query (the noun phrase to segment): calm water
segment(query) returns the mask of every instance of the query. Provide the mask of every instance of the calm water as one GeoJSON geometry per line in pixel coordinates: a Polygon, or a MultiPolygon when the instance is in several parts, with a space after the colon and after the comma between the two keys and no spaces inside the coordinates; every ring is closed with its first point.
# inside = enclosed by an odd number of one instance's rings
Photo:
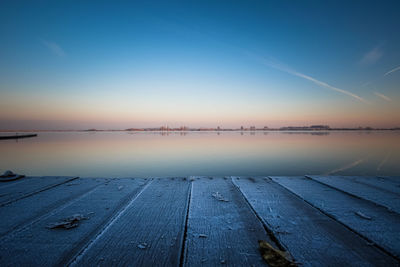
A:
{"type": "Polygon", "coordinates": [[[92,133],[75,132],[71,133],[39,133],[39,137],[19,140],[0,140],[0,172],[8,169],[27,175],[67,175],[109,177],[128,177],[210,175],[293,175],[316,174],[356,175],[400,175],[400,132],[330,132],[326,133],[270,132],[243,133],[237,132],[207,132],[171,133],[167,134],[155,133],[100,132],[92,133]]]}

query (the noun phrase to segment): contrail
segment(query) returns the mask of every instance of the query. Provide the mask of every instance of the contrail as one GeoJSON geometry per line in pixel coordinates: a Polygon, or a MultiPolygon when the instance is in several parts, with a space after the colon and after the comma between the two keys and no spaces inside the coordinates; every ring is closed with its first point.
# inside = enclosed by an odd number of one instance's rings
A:
{"type": "Polygon", "coordinates": [[[375,95],[389,102],[393,101],[388,97],[380,93],[376,92],[374,92],[375,95]]]}
{"type": "Polygon", "coordinates": [[[399,70],[400,70],[400,66],[398,67],[397,67],[385,73],[384,76],[386,76],[390,74],[399,70]]]}
{"type": "Polygon", "coordinates": [[[353,93],[346,90],[335,87],[328,84],[324,82],[318,80],[314,78],[301,73],[295,72],[287,72],[289,73],[308,80],[313,82],[316,84],[330,89],[347,95],[352,97],[358,100],[367,104],[368,104],[368,101],[367,101],[363,98],[353,93]]]}
{"type": "Polygon", "coordinates": [[[366,159],[358,159],[360,160],[356,160],[356,161],[349,164],[336,169],[335,169],[323,174],[324,175],[329,175],[334,174],[338,172],[346,170],[354,167],[362,163],[366,159]]]}
{"type": "Polygon", "coordinates": [[[312,82],[322,87],[324,87],[343,94],[347,95],[356,99],[364,103],[368,104],[370,103],[363,98],[353,93],[346,90],[335,87],[328,84],[312,77],[296,71],[280,64],[276,64],[271,62],[268,62],[264,59],[262,59],[258,57],[255,58],[260,61],[265,65],[287,73],[307,80],[312,82]]]}
{"type": "Polygon", "coordinates": [[[45,46],[52,52],[58,56],[63,57],[67,56],[66,55],[65,51],[60,47],[57,43],[48,41],[43,39],[40,39],[43,45],[45,46]]]}

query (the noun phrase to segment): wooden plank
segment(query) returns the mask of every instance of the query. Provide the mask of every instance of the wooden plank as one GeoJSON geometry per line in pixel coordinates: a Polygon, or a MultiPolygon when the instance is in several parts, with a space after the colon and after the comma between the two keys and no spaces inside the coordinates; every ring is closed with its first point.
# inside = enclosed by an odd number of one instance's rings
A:
{"type": "Polygon", "coordinates": [[[0,241],[0,266],[8,265],[17,266],[44,266],[65,265],[73,258],[87,245],[115,215],[143,188],[144,181],[141,179],[113,179],[99,186],[73,203],[53,213],[53,212],[12,235],[4,237],[0,241]],[[48,229],[49,224],[57,222],[75,214],[80,214],[89,218],[81,221],[78,227],[69,229],[48,229]]]}
{"type": "Polygon", "coordinates": [[[381,248],[390,254],[400,258],[400,229],[400,215],[394,212],[390,212],[385,208],[368,201],[353,196],[313,180],[303,177],[270,177],[275,181],[288,189],[318,209],[345,225],[353,231],[364,237],[371,243],[381,248]]]}
{"type": "Polygon", "coordinates": [[[388,192],[394,194],[400,195],[400,184],[398,185],[397,185],[390,181],[390,180],[379,177],[373,176],[334,176],[335,178],[344,180],[345,181],[350,183],[354,183],[355,186],[359,186],[356,184],[362,184],[373,188],[376,190],[380,190],[384,192],[388,192]]]}
{"type": "Polygon", "coordinates": [[[187,228],[187,238],[185,244],[185,251],[184,266],[218,266],[222,264],[226,264],[232,266],[266,266],[258,249],[258,240],[265,240],[273,244],[268,235],[263,225],[252,211],[250,207],[240,192],[230,179],[214,178],[215,179],[202,178],[193,182],[187,228]]]}
{"type": "Polygon", "coordinates": [[[398,187],[400,187],[400,177],[396,176],[378,176],[378,178],[380,178],[384,180],[385,182],[389,182],[393,184],[398,187]]]}
{"type": "Polygon", "coordinates": [[[333,176],[306,176],[312,179],[319,182],[335,188],[352,195],[375,203],[391,210],[400,214],[400,196],[394,193],[390,192],[384,192],[375,188],[362,184],[349,181],[350,180],[337,179],[333,176]]]}
{"type": "Polygon", "coordinates": [[[72,264],[80,266],[94,265],[111,266],[109,265],[132,266],[178,266],[180,261],[185,228],[185,223],[188,205],[188,201],[190,190],[190,183],[186,179],[178,178],[174,179],[163,178],[156,179],[151,183],[134,199],[123,209],[115,219],[111,221],[96,238],[81,254],[72,264]]]}
{"type": "Polygon", "coordinates": [[[322,213],[283,187],[269,179],[255,178],[248,179],[242,178],[235,178],[233,181],[241,190],[258,215],[273,232],[273,233],[288,250],[297,261],[303,265],[318,266],[342,266],[393,265],[397,263],[393,258],[375,247],[368,245],[365,240],[338,222],[322,213]]]}
{"type": "Polygon", "coordinates": [[[22,178],[21,182],[16,181],[8,186],[4,186],[0,187],[0,207],[12,202],[28,197],[35,194],[49,189],[53,187],[67,182],[78,178],[76,177],[33,177],[31,178],[22,178]]]}
{"type": "Polygon", "coordinates": [[[22,177],[24,178],[15,179],[17,180],[12,180],[5,182],[0,182],[0,190],[4,190],[1,188],[6,188],[11,186],[15,184],[18,184],[24,182],[24,180],[31,179],[33,178],[31,177],[22,177]]]}
{"type": "Polygon", "coordinates": [[[3,136],[5,135],[0,136],[0,140],[17,139],[28,138],[35,137],[38,135],[36,134],[23,134],[21,135],[7,135],[3,136]]]}
{"type": "Polygon", "coordinates": [[[10,203],[0,208],[0,238],[7,234],[11,234],[21,228],[32,223],[36,220],[49,215],[49,213],[61,208],[82,196],[102,183],[107,181],[104,179],[77,179],[52,188],[42,192],[20,200],[20,201],[10,203]]]}

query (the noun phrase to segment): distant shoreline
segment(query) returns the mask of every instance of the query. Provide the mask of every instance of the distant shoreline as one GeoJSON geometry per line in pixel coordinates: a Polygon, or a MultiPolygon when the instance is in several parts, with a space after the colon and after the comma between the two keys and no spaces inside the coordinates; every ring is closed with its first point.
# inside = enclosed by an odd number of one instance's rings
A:
{"type": "Polygon", "coordinates": [[[138,129],[132,130],[110,129],[104,130],[100,129],[78,130],[25,130],[21,129],[15,130],[0,130],[0,132],[7,133],[14,133],[37,132],[328,132],[351,131],[387,131],[400,131],[400,128],[331,128],[329,129],[251,129],[253,130],[247,129],[193,129],[188,129],[184,130],[176,129],[163,130],[157,129],[138,129]]]}

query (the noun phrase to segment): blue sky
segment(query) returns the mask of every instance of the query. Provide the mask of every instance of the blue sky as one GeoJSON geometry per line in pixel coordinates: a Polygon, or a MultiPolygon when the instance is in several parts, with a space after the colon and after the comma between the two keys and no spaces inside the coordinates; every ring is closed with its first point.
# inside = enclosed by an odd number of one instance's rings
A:
{"type": "Polygon", "coordinates": [[[244,1],[163,1],[157,2],[97,1],[9,1],[0,4],[0,30],[2,38],[0,45],[0,129],[49,128],[65,129],[146,127],[164,125],[214,126],[233,127],[255,125],[276,127],[286,125],[329,124],[333,126],[376,126],[391,127],[400,125],[400,49],[399,18],[400,4],[396,1],[244,1]]]}

